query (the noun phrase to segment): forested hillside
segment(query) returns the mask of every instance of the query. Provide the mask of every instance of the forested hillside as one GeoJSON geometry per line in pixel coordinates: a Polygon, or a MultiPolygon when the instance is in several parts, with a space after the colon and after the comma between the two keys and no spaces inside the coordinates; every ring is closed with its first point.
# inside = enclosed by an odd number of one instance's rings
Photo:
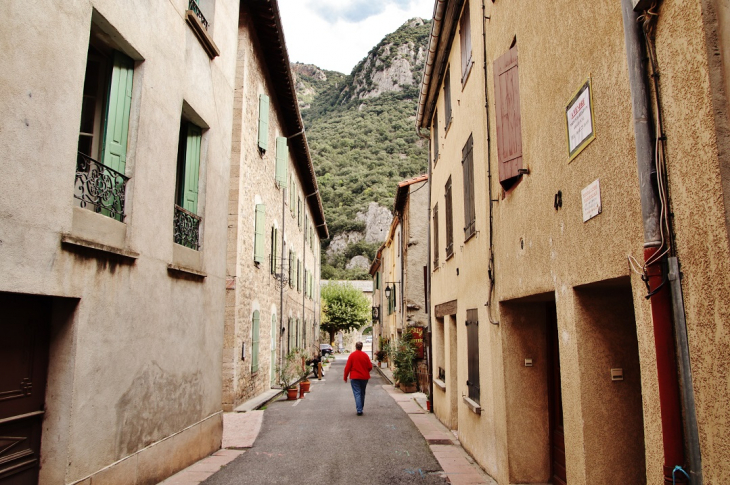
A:
{"type": "Polygon", "coordinates": [[[296,79],[297,93],[323,201],[331,238],[323,243],[322,279],[364,279],[369,277],[363,255],[369,262],[382,241],[367,225],[371,218],[367,214],[372,201],[391,211],[397,182],[427,171],[427,142],[418,138],[414,126],[417,101],[431,24],[420,19],[412,19],[386,37],[355,67],[350,75],[320,69],[313,65],[293,64],[292,69],[296,79]]]}

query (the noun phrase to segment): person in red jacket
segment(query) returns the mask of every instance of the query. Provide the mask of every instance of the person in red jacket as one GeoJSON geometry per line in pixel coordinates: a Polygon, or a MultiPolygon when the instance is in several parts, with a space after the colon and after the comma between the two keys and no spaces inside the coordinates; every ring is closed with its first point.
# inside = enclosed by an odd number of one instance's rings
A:
{"type": "Polygon", "coordinates": [[[372,363],[368,355],[362,351],[363,346],[363,342],[356,342],[356,351],[349,356],[344,371],[344,381],[347,382],[349,376],[351,379],[351,385],[355,400],[357,415],[362,417],[365,398],[366,388],[372,368],[372,363]]]}

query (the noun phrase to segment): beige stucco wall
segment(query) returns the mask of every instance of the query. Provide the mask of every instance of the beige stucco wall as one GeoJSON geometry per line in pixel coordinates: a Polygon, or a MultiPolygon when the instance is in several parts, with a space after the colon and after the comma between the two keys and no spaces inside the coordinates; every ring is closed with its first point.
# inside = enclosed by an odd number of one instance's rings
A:
{"type": "MultiPolygon", "coordinates": [[[[316,230],[313,246],[304,241],[305,224],[298,225],[296,207],[291,212],[288,181],[284,187],[278,187],[275,180],[276,137],[293,135],[285,130],[279,106],[290,101],[278,99],[272,87],[267,61],[262,55],[253,25],[254,20],[246,8],[242,8],[239,23],[235,91],[228,222],[229,227],[227,267],[226,324],[223,358],[224,379],[223,390],[223,409],[229,410],[271,388],[272,382],[272,365],[275,371],[277,361],[271,362],[273,344],[277,359],[288,351],[288,319],[299,319],[301,325],[307,324],[306,340],[299,345],[314,352],[318,334],[314,323],[319,324],[319,280],[320,270],[319,237],[316,230]],[[283,324],[287,329],[284,333],[277,331],[282,316],[280,287],[270,269],[272,225],[278,228],[278,272],[282,269],[281,252],[282,229],[286,246],[284,273],[288,277],[288,251],[293,248],[302,263],[302,281],[304,268],[315,273],[313,298],[304,298],[304,286],[298,291],[287,284],[284,289],[283,324]],[[261,153],[258,147],[259,94],[270,96],[270,106],[268,151],[261,153]],[[265,221],[264,263],[254,263],[255,204],[265,204],[265,221]],[[251,373],[252,317],[256,309],[260,313],[259,371],[251,373]],[[243,344],[248,355],[244,361],[241,357],[243,344]],[[272,333],[272,321],[275,317],[276,327],[272,333]],[[283,207],[284,189],[287,189],[283,207]]],[[[296,169],[296,163],[290,150],[288,173],[297,176],[297,197],[301,197],[310,228],[313,219],[309,204],[304,203],[303,185],[296,169]]]]}
{"type": "Polygon", "coordinates": [[[71,483],[101,473],[114,483],[154,483],[220,447],[221,356],[224,300],[226,227],[230,118],[219,115],[232,110],[237,1],[218,0],[212,35],[222,55],[211,61],[185,21],[186,0],[140,5],[103,0],[80,2],[7,2],[4,7],[13,21],[0,34],[3,70],[0,99],[5,115],[0,143],[4,155],[0,167],[0,231],[3,235],[0,253],[0,291],[56,296],[42,447],[41,483],[71,483]],[[93,10],[120,34],[115,39],[120,48],[135,59],[126,171],[129,177],[125,224],[88,211],[76,217],[73,188],[85,68],[93,10]],[[184,100],[210,128],[204,132],[201,160],[199,212],[203,217],[200,268],[205,278],[167,270],[174,263],[173,214],[179,130],[184,100]],[[113,246],[136,259],[60,242],[63,234],[113,246]]]}
{"type": "MultiPolygon", "coordinates": [[[[641,399],[644,447],[630,453],[644,453],[647,483],[661,484],[662,451],[653,331],[644,283],[628,269],[627,254],[642,261],[643,239],[633,128],[620,2],[605,1],[582,4],[560,1],[531,4],[530,8],[510,3],[487,3],[486,40],[491,150],[487,158],[482,60],[481,9],[472,1],[471,20],[475,63],[466,85],[461,88],[458,32],[451,50],[453,124],[444,135],[443,99],[438,99],[440,158],[433,169],[431,206],[439,202],[440,266],[432,273],[432,305],[458,299],[457,321],[463,323],[467,308],[479,308],[482,416],[478,419],[462,405],[458,410],[459,436],[466,449],[501,483],[514,483],[517,458],[529,450],[530,425],[539,427],[540,416],[531,417],[528,425],[513,425],[510,380],[514,380],[509,351],[524,334],[512,323],[528,317],[531,306],[523,303],[536,296],[556,301],[569,483],[593,483],[621,459],[608,453],[610,429],[605,418],[624,413],[614,405],[608,415],[590,397],[597,382],[606,386],[608,401],[618,388],[601,380],[605,373],[591,374],[606,353],[627,362],[638,358],[641,383],[631,383],[630,399],[641,399]],[[518,53],[523,165],[531,172],[505,194],[498,184],[493,62],[508,50],[515,37],[518,53]],[[607,295],[576,293],[576,288],[600,288],[609,283],[633,294],[633,320],[637,341],[633,354],[623,356],[611,344],[613,336],[594,332],[607,295]],[[590,75],[592,82],[596,138],[576,159],[568,162],[564,109],[573,94],[590,75]],[[477,238],[464,243],[461,229],[463,221],[461,150],[470,132],[474,134],[477,238]],[[487,263],[488,245],[487,160],[491,160],[493,171],[496,297],[501,304],[492,314],[501,326],[489,326],[484,305],[488,298],[487,263]],[[453,182],[454,258],[445,262],[444,185],[450,174],[453,182]],[[600,180],[603,213],[583,223],[580,191],[596,179],[600,180]],[[556,191],[562,191],[563,207],[556,211],[553,203],[556,191]]],[[[726,402],[730,388],[721,368],[728,359],[729,259],[723,186],[724,152],[718,143],[717,112],[713,112],[711,79],[702,6],[709,2],[664,1],[661,8],[657,32],[657,51],[662,74],[661,89],[677,254],[681,264],[705,477],[708,483],[728,475],[727,460],[728,410],[718,403],[726,402]]],[[[466,331],[458,325],[459,383],[466,381],[466,331]]],[[[626,324],[632,315],[624,313],[616,317],[626,324]]]]}

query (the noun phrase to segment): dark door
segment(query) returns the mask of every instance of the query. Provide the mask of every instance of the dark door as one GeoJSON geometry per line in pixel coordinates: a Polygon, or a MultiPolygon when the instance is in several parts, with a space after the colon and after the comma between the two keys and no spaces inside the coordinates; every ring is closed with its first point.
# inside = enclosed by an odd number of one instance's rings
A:
{"type": "Polygon", "coordinates": [[[0,485],[18,485],[37,484],[38,478],[42,424],[47,371],[48,335],[51,313],[51,302],[49,298],[0,293],[0,382],[0,485]]]}
{"type": "Polygon", "coordinates": [[[553,485],[566,485],[566,465],[564,439],[563,416],[560,369],[559,348],[557,324],[557,316],[555,302],[546,304],[546,315],[548,347],[548,361],[550,368],[548,373],[549,385],[550,444],[551,448],[551,475],[553,485]]]}

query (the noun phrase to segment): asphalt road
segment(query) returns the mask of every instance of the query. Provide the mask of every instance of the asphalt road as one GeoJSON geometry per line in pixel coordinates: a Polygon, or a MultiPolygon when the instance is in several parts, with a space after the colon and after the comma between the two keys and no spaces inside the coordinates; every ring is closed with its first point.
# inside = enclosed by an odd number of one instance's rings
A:
{"type": "Polygon", "coordinates": [[[268,484],[348,484],[363,483],[380,485],[401,484],[443,484],[448,483],[440,472],[441,468],[431,452],[425,440],[407,415],[381,387],[386,383],[374,369],[367,390],[363,416],[357,416],[349,382],[344,384],[342,377],[346,356],[335,360],[323,381],[312,380],[312,391],[295,406],[292,401],[278,401],[269,405],[265,412],[262,429],[253,447],[205,481],[205,485],[268,484]]]}

